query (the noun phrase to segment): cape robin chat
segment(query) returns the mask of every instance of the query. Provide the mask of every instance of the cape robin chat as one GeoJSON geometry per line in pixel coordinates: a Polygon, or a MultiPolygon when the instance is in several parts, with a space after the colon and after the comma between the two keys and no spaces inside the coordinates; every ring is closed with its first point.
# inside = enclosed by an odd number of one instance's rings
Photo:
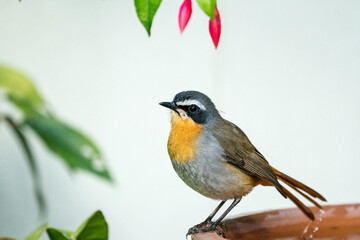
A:
{"type": "Polygon", "coordinates": [[[279,171],[272,167],[265,158],[255,147],[241,129],[234,124],[222,118],[210,98],[201,92],[193,91],[186,91],[176,94],[172,102],[160,102],[162,106],[171,109],[171,129],[168,140],[168,151],[173,167],[182,180],[194,190],[207,197],[222,201],[205,221],[189,229],[187,235],[202,232],[215,231],[224,238],[224,233],[219,225],[222,219],[240,202],[241,198],[249,193],[256,185],[274,186],[283,197],[288,198],[310,219],[314,221],[314,213],[290,192],[279,183],[278,179],[320,208],[322,207],[312,199],[317,198],[326,201],[324,197],[309,187],[279,171]],[[211,220],[224,203],[230,199],[234,200],[226,210],[214,223],[211,220]]]}

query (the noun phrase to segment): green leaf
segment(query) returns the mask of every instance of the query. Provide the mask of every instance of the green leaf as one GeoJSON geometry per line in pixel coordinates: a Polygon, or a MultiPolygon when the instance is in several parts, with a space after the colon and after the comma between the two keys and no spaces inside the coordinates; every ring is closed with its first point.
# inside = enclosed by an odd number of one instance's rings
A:
{"type": "Polygon", "coordinates": [[[151,31],[152,22],[157,10],[159,7],[162,0],[134,0],[137,15],[139,19],[145,28],[149,36],[151,35],[151,31]]]}
{"type": "MultiPolygon", "coordinates": [[[[32,128],[52,151],[59,156],[73,169],[84,169],[108,180],[111,179],[108,171],[106,168],[99,150],[92,141],[83,134],[75,129],[70,127],[51,116],[49,111],[45,108],[45,104],[42,98],[32,83],[26,76],[6,67],[0,66],[0,89],[3,89],[9,100],[24,113],[24,123],[32,128]]],[[[32,168],[34,165],[33,157],[30,158],[31,166],[32,168]]],[[[36,194],[41,201],[42,197],[41,194],[36,194]]]]}
{"type": "Polygon", "coordinates": [[[25,240],[38,240],[45,231],[47,229],[48,225],[48,223],[46,223],[37,228],[34,232],[24,239],[25,240]]]}
{"type": "Polygon", "coordinates": [[[87,219],[78,229],[75,233],[76,239],[79,240],[107,240],[108,238],[108,226],[106,221],[101,211],[97,211],[87,219]]]}
{"type": "Polygon", "coordinates": [[[111,178],[104,161],[101,155],[100,151],[92,141],[82,133],[58,120],[52,116],[48,115],[47,116],[35,113],[27,116],[24,121],[25,124],[32,128],[43,141],[49,149],[59,156],[73,169],[82,169],[93,173],[107,180],[111,180],[111,178]]]}
{"type": "Polygon", "coordinates": [[[28,77],[16,71],[6,67],[0,65],[0,89],[4,90],[10,101],[11,101],[21,110],[25,113],[29,112],[29,109],[33,111],[40,108],[44,107],[44,102],[37,90],[28,77]]]}
{"type": "Polygon", "coordinates": [[[42,190],[40,177],[35,159],[33,156],[31,149],[27,140],[20,127],[18,124],[9,117],[5,116],[5,120],[14,131],[20,142],[26,155],[31,172],[34,184],[34,190],[38,205],[40,210],[40,214],[44,214],[46,211],[46,202],[42,190]]]}
{"type": "Polygon", "coordinates": [[[52,228],[47,229],[47,233],[50,239],[51,240],[108,240],[108,226],[103,215],[101,211],[97,211],[88,218],[88,219],[84,221],[75,233],[68,231],[61,230],[52,228]]]}
{"type": "Polygon", "coordinates": [[[205,14],[206,14],[212,19],[214,19],[214,13],[216,4],[216,0],[196,0],[198,4],[205,14]]]}
{"type": "Polygon", "coordinates": [[[75,240],[75,237],[74,237],[72,232],[61,230],[53,228],[48,228],[47,231],[48,236],[50,239],[51,240],[75,240]]]}

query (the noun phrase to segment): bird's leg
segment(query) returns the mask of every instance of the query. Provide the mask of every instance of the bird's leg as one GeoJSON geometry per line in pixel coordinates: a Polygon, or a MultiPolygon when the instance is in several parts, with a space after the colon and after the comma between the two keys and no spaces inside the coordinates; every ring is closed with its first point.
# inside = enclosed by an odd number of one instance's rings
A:
{"type": "Polygon", "coordinates": [[[200,223],[195,225],[193,228],[203,228],[208,226],[212,224],[213,222],[211,221],[216,214],[220,209],[226,201],[221,201],[219,205],[218,205],[214,211],[205,219],[206,220],[200,223]]]}
{"type": "Polygon", "coordinates": [[[204,222],[208,223],[211,222],[211,221],[216,214],[220,209],[226,201],[224,200],[225,201],[221,201],[221,202],[216,208],[207,218],[204,222]]]}
{"type": "MultiPolygon", "coordinates": [[[[234,201],[232,203],[220,217],[214,222],[208,221],[207,223],[205,219],[205,221],[206,225],[209,225],[211,222],[211,225],[210,226],[201,226],[200,224],[196,225],[188,230],[188,232],[186,236],[191,235],[198,233],[208,232],[210,231],[214,231],[220,236],[225,238],[225,235],[223,230],[219,225],[219,224],[225,217],[241,200],[241,198],[237,198],[239,199],[234,199],[234,201]]],[[[221,207],[224,203],[222,201],[220,204],[214,211],[209,217],[211,219],[221,207]],[[215,211],[215,214],[212,214],[214,213],[215,211]]]]}

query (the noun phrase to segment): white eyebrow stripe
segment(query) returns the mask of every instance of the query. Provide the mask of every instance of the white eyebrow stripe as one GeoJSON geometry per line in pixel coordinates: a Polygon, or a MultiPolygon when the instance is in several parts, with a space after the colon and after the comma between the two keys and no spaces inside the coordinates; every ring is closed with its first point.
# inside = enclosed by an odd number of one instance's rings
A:
{"type": "Polygon", "coordinates": [[[193,104],[197,106],[202,110],[206,111],[206,110],[205,106],[198,101],[196,100],[187,99],[187,100],[176,102],[176,105],[183,106],[188,106],[193,105],[193,104]]]}

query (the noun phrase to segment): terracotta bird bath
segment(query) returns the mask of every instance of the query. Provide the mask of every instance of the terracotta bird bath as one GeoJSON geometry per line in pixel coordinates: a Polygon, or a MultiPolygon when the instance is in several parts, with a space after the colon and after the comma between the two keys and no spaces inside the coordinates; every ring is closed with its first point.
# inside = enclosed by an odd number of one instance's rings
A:
{"type": "MultiPolygon", "coordinates": [[[[332,205],[324,206],[323,211],[316,208],[311,208],[314,213],[316,218],[313,222],[308,220],[297,208],[277,210],[244,216],[224,221],[223,226],[227,239],[232,240],[295,240],[305,239],[338,240],[342,239],[353,240],[360,240],[360,204],[348,204],[344,205],[332,205]]],[[[225,240],[212,231],[211,233],[197,234],[191,237],[194,240],[225,240]]]]}

